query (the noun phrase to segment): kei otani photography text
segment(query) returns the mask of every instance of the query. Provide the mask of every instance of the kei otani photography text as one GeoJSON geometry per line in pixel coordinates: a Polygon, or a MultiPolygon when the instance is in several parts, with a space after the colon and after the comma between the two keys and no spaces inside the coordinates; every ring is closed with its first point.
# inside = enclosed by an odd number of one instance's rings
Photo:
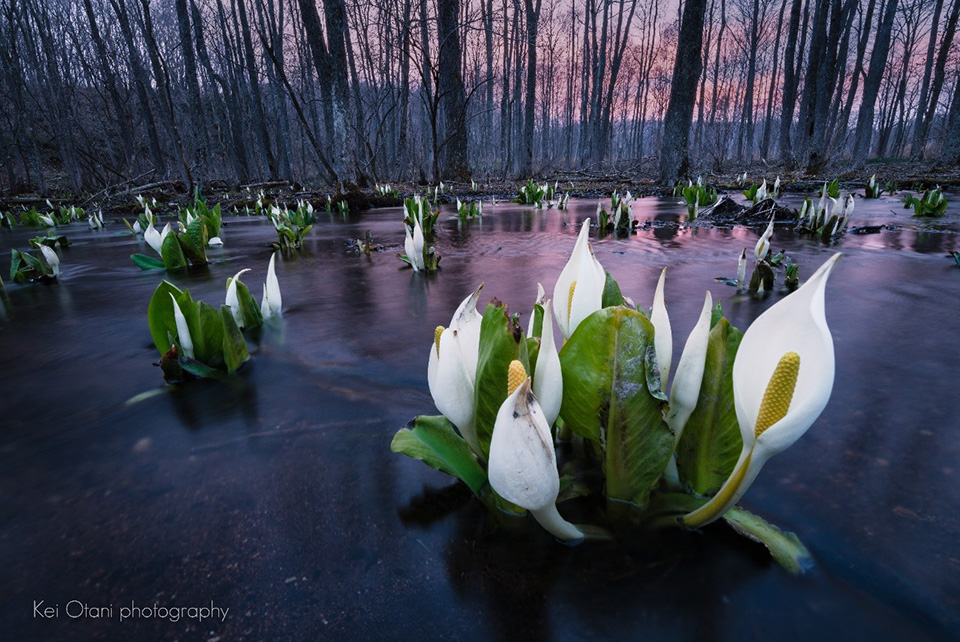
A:
{"type": "Polygon", "coordinates": [[[145,605],[139,605],[133,600],[126,604],[116,606],[112,604],[104,605],[91,605],[75,599],[64,603],[49,603],[44,600],[33,600],[33,619],[58,619],[62,617],[73,619],[116,619],[120,622],[133,619],[157,619],[178,622],[182,620],[193,620],[199,623],[211,619],[226,621],[230,608],[216,606],[211,599],[209,605],[199,606],[167,606],[156,603],[145,605]]]}

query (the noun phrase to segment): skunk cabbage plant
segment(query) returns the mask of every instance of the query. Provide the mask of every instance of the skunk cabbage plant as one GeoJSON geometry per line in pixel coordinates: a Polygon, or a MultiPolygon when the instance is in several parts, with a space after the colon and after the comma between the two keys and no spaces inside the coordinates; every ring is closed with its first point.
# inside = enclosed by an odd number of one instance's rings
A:
{"type": "Polygon", "coordinates": [[[601,527],[627,533],[641,525],[651,528],[696,528],[720,519],[751,539],[765,544],[779,563],[798,573],[809,560],[809,554],[795,535],[780,530],[735,505],[772,455],[788,447],[812,425],[826,404],[833,384],[833,345],[824,314],[824,287],[839,255],[828,260],[803,287],[771,306],[743,335],[728,322],[707,291],[699,316],[688,336],[670,385],[672,334],[664,300],[664,274],[659,282],[649,317],[623,297],[613,277],[604,272],[589,245],[589,226],[585,224],[549,301],[540,294],[525,333],[517,316],[496,298],[479,313],[480,287],[462,302],[447,327],[437,327],[430,345],[427,381],[440,416],[419,416],[395,435],[391,448],[461,480],[483,504],[505,519],[518,519],[527,513],[556,538],[569,544],[591,539],[604,530],[592,525],[575,525],[560,515],[558,505],[577,497],[562,513],[578,516],[591,501],[603,500],[607,509],[589,513],[607,521],[601,527]],[[572,434],[573,446],[557,451],[555,439],[561,429],[572,434]],[[558,350],[553,335],[554,318],[566,342],[558,350]]]}
{"type": "Polygon", "coordinates": [[[143,234],[144,239],[150,247],[160,255],[160,259],[141,254],[132,254],[131,259],[142,269],[163,269],[174,271],[185,269],[189,265],[203,265],[207,263],[206,250],[209,238],[206,225],[203,219],[197,218],[184,227],[179,223],[180,230],[175,230],[170,223],[165,225],[162,232],[157,232],[152,221],[148,225],[143,234]]]}
{"type": "Polygon", "coordinates": [[[168,281],[163,281],[156,289],[150,301],[147,314],[150,333],[161,358],[159,364],[167,381],[179,381],[191,377],[212,378],[219,379],[235,372],[249,357],[245,339],[230,307],[223,305],[217,310],[203,301],[194,301],[188,291],[182,291],[168,281]]]}

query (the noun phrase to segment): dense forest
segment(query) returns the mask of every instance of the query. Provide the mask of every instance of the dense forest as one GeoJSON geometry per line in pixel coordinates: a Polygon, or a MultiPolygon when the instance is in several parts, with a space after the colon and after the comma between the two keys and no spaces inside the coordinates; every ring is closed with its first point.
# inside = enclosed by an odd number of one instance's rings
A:
{"type": "Polygon", "coordinates": [[[278,179],[325,183],[385,181],[504,179],[562,171],[646,171],[668,182],[693,170],[729,171],[761,161],[816,174],[828,163],[841,161],[856,169],[875,156],[956,163],[960,157],[960,46],[955,42],[960,0],[686,0],[680,4],[635,0],[0,0],[0,186],[5,191],[66,189],[78,192],[134,181],[178,180],[188,187],[217,180],[245,183],[278,179]]]}

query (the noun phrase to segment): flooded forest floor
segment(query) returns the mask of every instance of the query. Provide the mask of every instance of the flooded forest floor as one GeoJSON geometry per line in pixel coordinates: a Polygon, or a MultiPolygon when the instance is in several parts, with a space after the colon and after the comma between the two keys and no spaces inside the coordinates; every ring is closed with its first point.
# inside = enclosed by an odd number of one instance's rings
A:
{"type": "MultiPolygon", "coordinates": [[[[869,161],[863,170],[855,171],[839,163],[814,176],[803,169],[790,169],[782,164],[755,163],[750,167],[728,165],[733,171],[712,171],[705,169],[694,174],[722,193],[736,194],[753,184],[780,179],[782,193],[814,193],[826,182],[839,179],[841,189],[848,191],[861,190],[873,174],[881,187],[891,184],[899,191],[918,191],[938,186],[954,192],[960,187],[960,167],[906,159],[869,161]]],[[[352,212],[401,205],[403,197],[434,192],[436,185],[429,181],[392,181],[387,185],[399,195],[377,193],[378,182],[366,177],[355,184],[347,183],[337,186],[281,180],[246,183],[223,180],[209,180],[199,185],[200,194],[212,205],[218,203],[225,209],[251,207],[262,196],[267,203],[292,203],[298,200],[307,201],[322,210],[330,199],[334,204],[345,199],[352,212]]],[[[138,213],[142,210],[136,198],[154,199],[163,206],[174,207],[191,203],[194,194],[182,180],[154,180],[147,182],[126,181],[92,193],[75,195],[66,190],[55,190],[50,193],[0,191],[0,212],[35,207],[42,210],[48,201],[55,205],[97,208],[108,214],[121,215],[138,213]]],[[[632,167],[609,170],[545,171],[534,175],[535,182],[557,184],[558,197],[566,193],[575,198],[609,198],[614,191],[630,192],[635,196],[670,195],[672,188],[658,184],[655,161],[645,160],[632,167]]],[[[483,176],[478,173],[473,182],[443,181],[444,189],[438,196],[440,202],[467,201],[481,199],[514,200],[525,181],[483,176]]]]}

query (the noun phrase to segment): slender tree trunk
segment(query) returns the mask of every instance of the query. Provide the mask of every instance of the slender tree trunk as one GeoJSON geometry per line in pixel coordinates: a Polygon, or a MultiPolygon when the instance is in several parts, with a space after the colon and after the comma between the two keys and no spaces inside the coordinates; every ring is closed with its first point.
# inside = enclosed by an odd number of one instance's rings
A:
{"type": "Polygon", "coordinates": [[[520,175],[525,176],[532,175],[533,145],[535,125],[535,113],[537,93],[536,75],[537,71],[537,36],[541,7],[541,0],[525,0],[526,23],[527,69],[523,138],[520,159],[520,175]]]}
{"type": "Polygon", "coordinates": [[[888,55],[893,24],[899,0],[889,0],[877,34],[866,80],[865,79],[863,96],[858,114],[853,160],[855,167],[862,167],[865,163],[870,150],[874,123],[875,103],[880,87],[888,55]]]}
{"type": "Polygon", "coordinates": [[[784,56],[784,78],[782,94],[781,119],[780,123],[779,140],[781,158],[790,168],[794,163],[791,135],[791,131],[796,104],[798,80],[796,76],[796,64],[797,42],[800,29],[800,19],[803,0],[792,0],[790,19],[784,56]]]}

